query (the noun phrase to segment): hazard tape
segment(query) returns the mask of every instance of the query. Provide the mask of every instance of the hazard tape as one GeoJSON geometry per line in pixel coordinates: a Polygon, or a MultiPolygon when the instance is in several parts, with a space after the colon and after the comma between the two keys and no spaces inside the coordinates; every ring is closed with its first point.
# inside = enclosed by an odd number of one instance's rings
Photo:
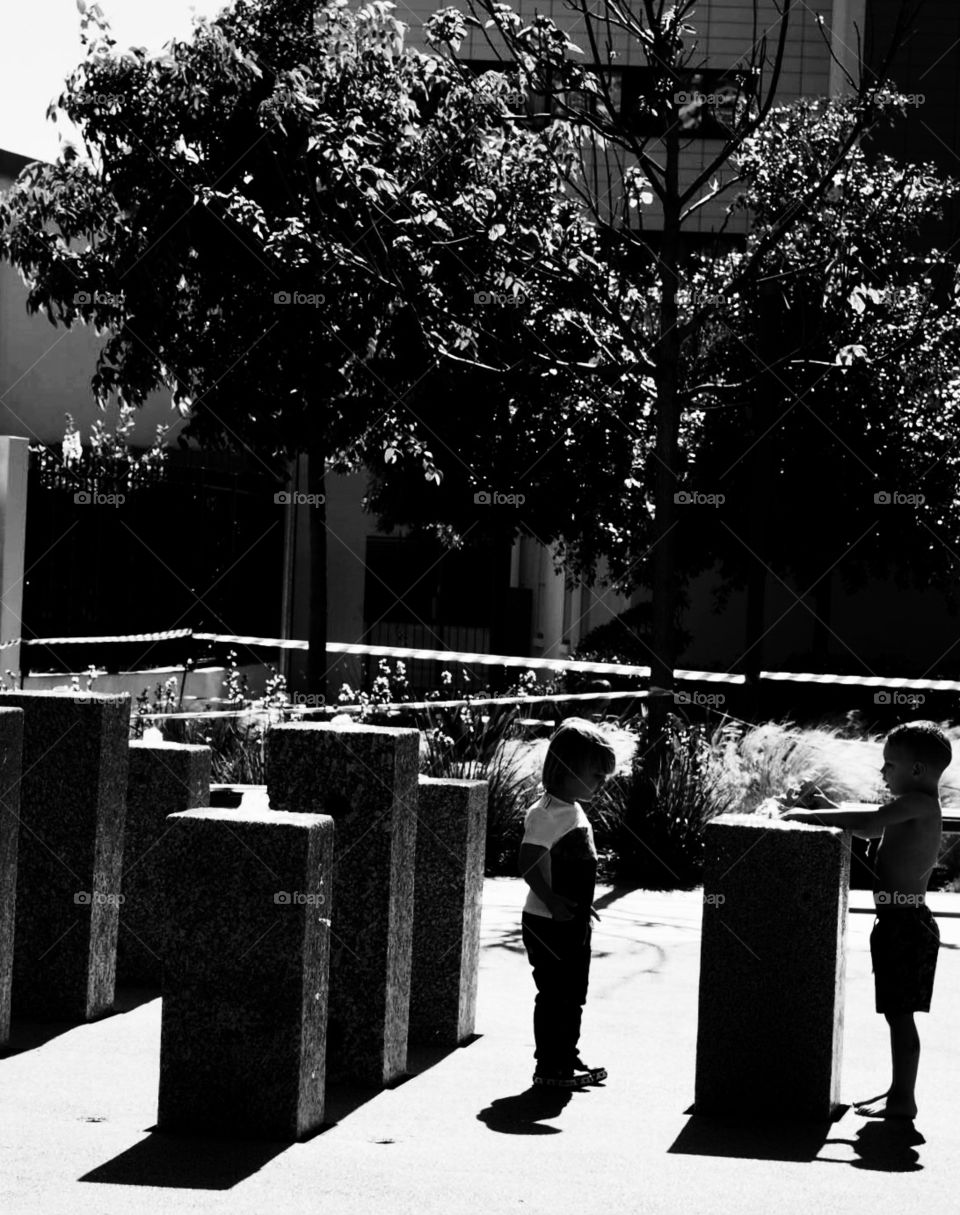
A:
{"type": "MultiPolygon", "coordinates": [[[[555,659],[357,643],[326,642],[326,650],[334,654],[426,660],[560,672],[571,671],[594,674],[621,675],[649,678],[652,670],[647,665],[595,662],[572,659],[555,659]]],[[[0,649],[18,645],[29,645],[114,643],[170,640],[188,638],[204,641],[305,651],[309,651],[309,641],[200,632],[186,628],[150,633],[92,637],[65,637],[18,639],[0,643],[0,649]]],[[[760,671],[759,678],[770,681],[938,691],[960,691],[960,681],[892,678],[805,673],[760,671]]],[[[676,669],[673,676],[678,680],[739,685],[745,684],[745,675],[727,672],[676,669]]]]}
{"type": "Polygon", "coordinates": [[[117,636],[54,637],[25,639],[20,638],[0,643],[0,649],[18,645],[77,644],[84,644],[179,639],[193,636],[193,631],[187,628],[159,632],[117,636]]]}
{"type": "Polygon", "coordinates": [[[874,676],[814,675],[787,672],[768,672],[762,671],[759,676],[765,680],[791,682],[806,682],[882,688],[907,688],[942,691],[960,691],[960,681],[915,679],[886,679],[874,676]]]}

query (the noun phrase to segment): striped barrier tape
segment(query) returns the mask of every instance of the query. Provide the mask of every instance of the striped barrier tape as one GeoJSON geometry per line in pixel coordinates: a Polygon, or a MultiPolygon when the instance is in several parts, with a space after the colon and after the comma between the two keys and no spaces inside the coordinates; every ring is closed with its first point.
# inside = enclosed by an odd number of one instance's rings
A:
{"type": "MultiPolygon", "coordinates": [[[[643,665],[581,661],[573,659],[555,659],[357,643],[328,642],[326,648],[329,653],[429,660],[560,672],[573,671],[584,673],[626,675],[649,679],[651,667],[643,665]]],[[[149,633],[109,636],[18,639],[0,643],[0,649],[16,645],[79,644],[155,641],[190,638],[200,641],[261,646],[308,651],[309,643],[303,640],[196,632],[187,628],[149,633]]],[[[770,681],[940,691],[960,691],[960,681],[762,671],[759,678],[770,681]]],[[[745,675],[727,672],[678,669],[673,672],[676,679],[697,682],[714,682],[738,685],[745,684],[745,675]]]]}
{"type": "Polygon", "coordinates": [[[193,637],[193,630],[186,628],[158,632],[116,636],[55,637],[26,639],[20,638],[0,643],[0,649],[18,645],[81,644],[165,640],[193,637]]]}

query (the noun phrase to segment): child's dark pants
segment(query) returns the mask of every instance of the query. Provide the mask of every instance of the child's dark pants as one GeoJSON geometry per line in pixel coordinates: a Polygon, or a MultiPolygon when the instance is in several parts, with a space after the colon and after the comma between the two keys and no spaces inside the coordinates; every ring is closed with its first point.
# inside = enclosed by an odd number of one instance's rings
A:
{"type": "Polygon", "coordinates": [[[537,990],[534,1009],[535,1057],[540,1069],[570,1067],[577,1055],[583,1005],[587,995],[591,950],[592,925],[580,919],[561,921],[524,913],[522,917],[522,939],[531,965],[537,990]]]}

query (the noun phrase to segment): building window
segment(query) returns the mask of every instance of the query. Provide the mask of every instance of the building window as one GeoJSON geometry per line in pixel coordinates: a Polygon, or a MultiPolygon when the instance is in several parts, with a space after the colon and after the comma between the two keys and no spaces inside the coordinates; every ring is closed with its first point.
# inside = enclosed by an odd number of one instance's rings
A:
{"type": "MultiPolygon", "coordinates": [[[[589,65],[588,69],[603,76],[614,114],[626,122],[633,133],[643,136],[663,136],[668,126],[670,93],[673,89],[678,109],[676,119],[684,136],[691,138],[729,138],[744,110],[753,104],[757,91],[758,70],[701,69],[682,71],[680,83],[675,86],[662,72],[648,66],[628,66],[618,67],[589,65]]],[[[523,109],[530,123],[536,125],[567,115],[569,109],[587,115],[608,116],[605,98],[582,90],[569,90],[565,96],[566,110],[555,92],[561,81],[555,75],[552,90],[525,90],[523,109]]],[[[487,71],[501,71],[517,84],[519,97],[519,70],[515,64],[463,59],[462,64],[477,77],[487,71]]]]}

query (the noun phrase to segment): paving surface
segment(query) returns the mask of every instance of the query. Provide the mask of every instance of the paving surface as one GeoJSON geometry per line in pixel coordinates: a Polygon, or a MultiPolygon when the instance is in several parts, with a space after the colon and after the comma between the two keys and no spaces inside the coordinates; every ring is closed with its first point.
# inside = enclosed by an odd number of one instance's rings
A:
{"type": "MultiPolygon", "coordinates": [[[[374,1094],[337,1089],[328,1095],[329,1128],[301,1145],[195,1140],[155,1133],[161,1001],[144,993],[121,992],[116,1015],[79,1027],[18,1025],[11,1054],[0,1060],[0,1210],[7,1215],[112,1215],[199,1212],[450,1215],[460,1211],[547,1213],[735,1211],[744,1215],[802,1212],[897,1212],[956,1209],[960,1127],[956,1112],[960,1075],[960,895],[931,895],[943,939],[932,1012],[918,1017],[923,1046],[918,1093],[920,1113],[914,1126],[862,1119],[849,1110],[833,1125],[789,1125],[790,1093],[752,1125],[733,1126],[687,1114],[693,1098],[701,899],[699,892],[603,892],[582,1044],[583,1057],[609,1069],[606,1086],[543,1098],[531,1091],[533,985],[518,936],[523,889],[516,879],[493,879],[485,883],[477,1039],[447,1054],[417,1052],[411,1059],[414,1076],[394,1089],[374,1094]]],[[[886,1022],[874,1013],[869,953],[869,892],[853,892],[849,919],[842,1098],[846,1102],[879,1093],[890,1079],[886,1022]]]]}

